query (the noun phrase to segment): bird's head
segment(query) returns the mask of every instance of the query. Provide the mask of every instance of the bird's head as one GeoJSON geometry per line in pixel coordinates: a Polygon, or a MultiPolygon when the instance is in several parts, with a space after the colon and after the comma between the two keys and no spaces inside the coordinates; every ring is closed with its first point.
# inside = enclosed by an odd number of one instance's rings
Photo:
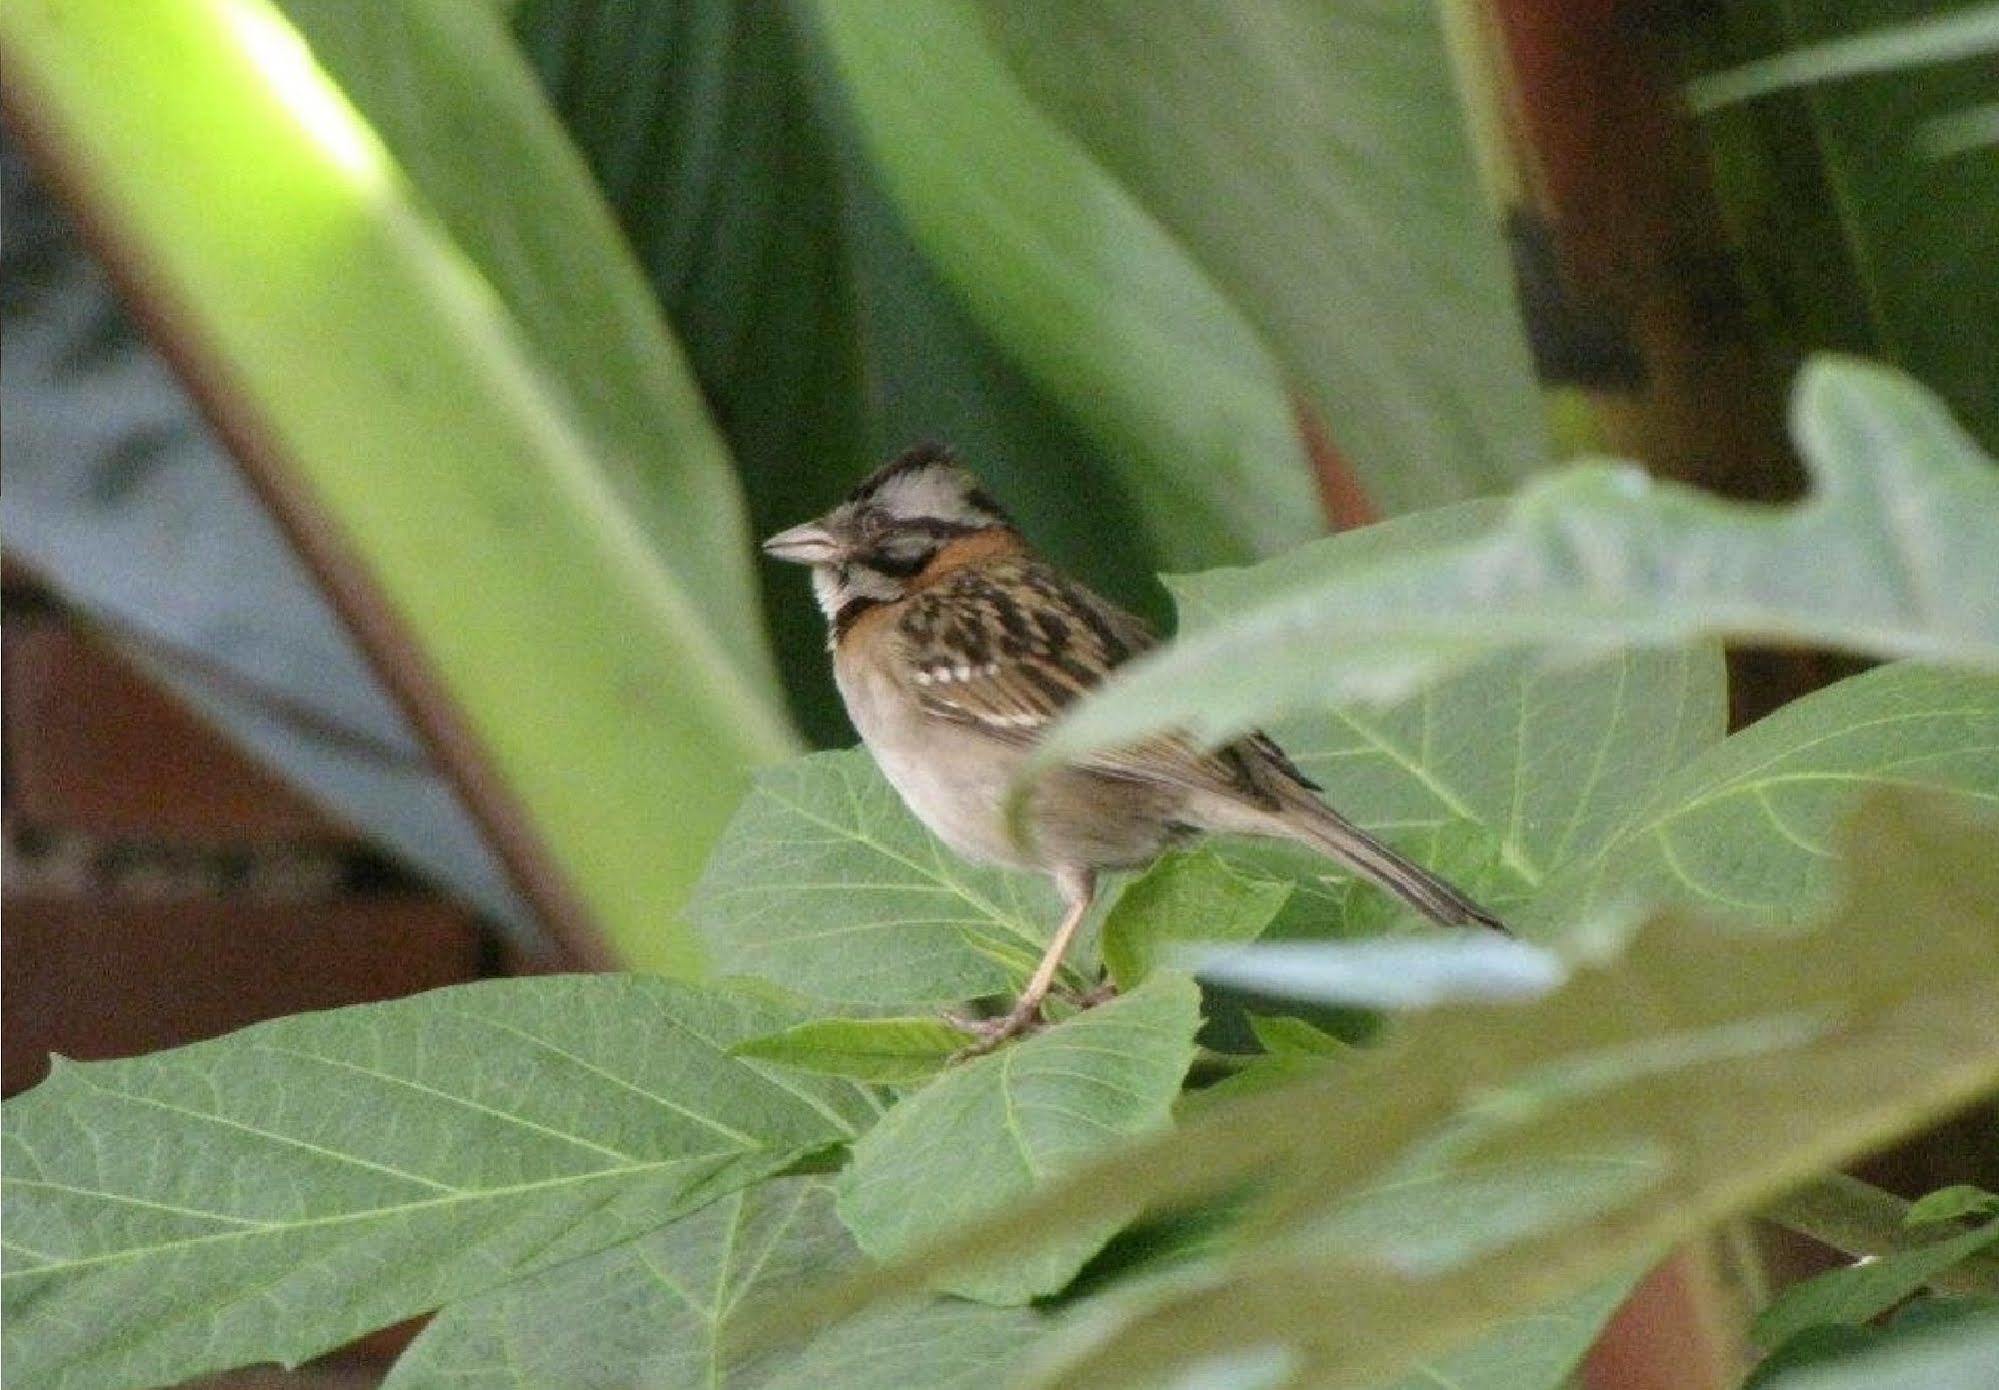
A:
{"type": "Polygon", "coordinates": [[[1002,508],[947,447],[925,443],[902,453],[865,480],[843,501],[822,516],[773,535],[762,544],[766,555],[812,566],[815,597],[837,631],[868,608],[901,598],[947,546],[986,532],[1012,533],[1012,523],[1002,508]]]}

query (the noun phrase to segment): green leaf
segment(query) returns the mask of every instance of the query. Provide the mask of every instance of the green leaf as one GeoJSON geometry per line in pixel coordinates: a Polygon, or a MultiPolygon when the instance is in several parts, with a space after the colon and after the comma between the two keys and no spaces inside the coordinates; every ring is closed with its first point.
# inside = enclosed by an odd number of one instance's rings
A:
{"type": "Polygon", "coordinates": [[[1166,556],[1221,564],[1282,548],[1320,532],[1319,510],[1278,365],[1228,298],[1119,182],[1034,104],[994,48],[969,0],[944,0],[914,10],[887,0],[826,0],[813,9],[878,177],[925,253],[989,334],[1103,446],[1166,556]]]}
{"type": "Polygon", "coordinates": [[[365,1332],[650,1230],[824,1146],[852,1139],[877,1113],[858,1087],[784,1073],[727,1055],[729,1047],[796,1017],[763,1002],[639,976],[574,976],[465,985],[401,1001],[287,1018],[193,1046],[127,1061],[59,1065],[47,1083],[4,1107],[9,1383],[70,1387],[164,1383],[265,1359],[295,1363],[365,1332]]]}
{"type": "Polygon", "coordinates": [[[1172,968],[1180,954],[1203,943],[1223,944],[1251,942],[1271,923],[1292,893],[1291,885],[1237,873],[1210,851],[1168,855],[1124,887],[1106,915],[1102,931],[1102,955],[1113,979],[1123,990],[1135,987],[1162,965],[1172,968]]]}
{"type": "Polygon", "coordinates": [[[1437,5],[1328,5],[1308,0],[1237,4],[981,0],[991,36],[1027,89],[1225,291],[1315,403],[1376,504],[1394,513],[1507,489],[1548,455],[1540,401],[1496,217],[1476,180],[1437,5]]]}
{"type": "Polygon", "coordinates": [[[750,1039],[733,1049],[735,1055],[775,1062],[794,1069],[847,1077],[864,1082],[903,1085],[924,1081],[941,1071],[951,1056],[973,1042],[973,1037],[939,1018],[928,1016],[815,1019],[767,1036],[750,1039]]]}
{"type": "Polygon", "coordinates": [[[363,29],[394,30],[369,124],[269,3],[129,5],[113,0],[0,6],[0,53],[41,150],[96,226],[126,282],[306,542],[452,750],[547,913],[598,927],[631,963],[682,971],[695,967],[695,943],[675,918],[753,765],[793,747],[753,625],[745,529],[728,462],[606,214],[490,8],[437,1],[310,10],[326,53],[363,29]],[[673,834],[659,833],[660,807],[673,807],[673,834]]]}
{"type": "Polygon", "coordinates": [[[1921,1248],[1862,1262],[1811,1278],[1786,1289],[1758,1315],[1751,1329],[1753,1338],[1766,1347],[1775,1347],[1809,1326],[1827,1323],[1863,1323],[1891,1308],[1929,1283],[1936,1275],[1968,1257],[1999,1244],[1999,1220],[1975,1230],[1964,1232],[1921,1248]]]}
{"type": "Polygon", "coordinates": [[[1871,788],[1930,788],[1972,801],[1999,806],[1999,678],[1897,664],[1853,677],[1796,701],[1715,747],[1665,779],[1638,815],[1594,856],[1569,866],[1552,880],[1526,915],[1526,926],[1572,924],[1624,902],[1676,901],[1776,920],[1800,920],[1815,911],[1831,888],[1835,865],[1831,841],[1833,827],[1848,808],[1871,788]]]}
{"type": "MultiPolygon", "coordinates": [[[[901,1255],[963,1221],[994,1211],[1117,1140],[1162,1127],[1191,1059],[1199,1014],[1199,991],[1187,977],[1161,973],[1140,989],[951,1071],[892,1110],[854,1145],[852,1163],[838,1181],[840,1215],[865,1252],[878,1259],[901,1255]]],[[[943,1287],[987,1302],[1016,1303],[1058,1291],[1136,1210],[1128,1207],[1054,1230],[1005,1261],[956,1272],[943,1287]]]]}
{"type": "Polygon", "coordinates": [[[1393,1390],[1550,1390],[1571,1384],[1570,1377],[1636,1281],[1633,1276],[1608,1281],[1573,1297],[1523,1316],[1499,1321],[1472,1344],[1429,1360],[1394,1384],[1393,1390]]]}
{"type": "Polygon", "coordinates": [[[879,1386],[986,1387],[1002,1384],[1008,1366],[1042,1327],[1043,1318],[1025,1309],[1001,1309],[945,1300],[898,1306],[819,1332],[804,1344],[759,1353],[744,1331],[800,1286],[858,1265],[859,1253],[835,1218],[830,1188],[816,1180],[784,1179],[732,1194],[645,1237],[562,1265],[446,1309],[397,1363],[388,1390],[560,1388],[568,1390],[780,1390],[868,1390],[879,1386]]]}
{"type": "Polygon", "coordinates": [[[953,1002],[1005,991],[1027,977],[1060,916],[1060,905],[1044,877],[976,867],[946,849],[910,814],[864,748],[810,756],[763,772],[718,847],[690,908],[719,971],[761,977],[806,995],[834,1001],[891,1006],[953,1002]]]}
{"type": "Polygon", "coordinates": [[[1001,1216],[968,1224],[862,1285],[877,1298],[1033,1247],[1045,1232],[1105,1219],[1136,1204],[1175,1205],[1253,1185],[1260,1193],[1240,1255],[1195,1279],[1143,1297],[1067,1348],[1048,1373],[1065,1386],[1146,1385],[1206,1357],[1277,1346],[1293,1349],[1311,1385],[1367,1384],[1459,1343],[1493,1321],[1578,1290],[1701,1228],[1999,1087],[1999,912],[1999,833],[1940,802],[1878,798],[1843,839],[1850,886],[1832,914],[1806,938],[1720,929],[1680,912],[1652,921],[1619,960],[1579,971],[1562,991],[1524,1007],[1466,1007],[1411,1017],[1392,1041],[1298,1084],[1205,1110],[1169,1137],[1124,1148],[1001,1216]],[[1323,1238],[1321,1221],[1414,1162],[1440,1192],[1508,1191],[1507,1220],[1480,1222],[1481,1241],[1404,1240],[1373,1250],[1323,1238]],[[1563,1176],[1562,1188],[1535,1201],[1535,1171],[1563,1176]]]}
{"type": "Polygon", "coordinates": [[[1289,710],[1401,696],[1497,652],[1529,650],[1562,659],[1599,655],[1606,647],[1670,645],[1705,636],[1821,644],[1882,656],[1909,656],[1999,670],[1999,556],[1989,539],[1999,520],[1999,464],[1979,450],[1928,392],[1899,374],[1851,361],[1820,358],[1802,374],[1793,428],[1814,475],[1815,493],[1800,505],[1776,510],[1714,499],[1677,485],[1653,483],[1630,466],[1580,468],[1528,488],[1482,536],[1358,567],[1342,563],[1332,540],[1233,578],[1234,597],[1256,596],[1223,623],[1202,626],[1129,667],[1067,720],[1041,748],[1047,764],[1173,726],[1219,739],[1289,710]]]}
{"type": "Polygon", "coordinates": [[[1349,1055],[1353,1050],[1352,1045],[1304,1020],[1284,1015],[1262,1015],[1251,1013],[1247,1018],[1253,1035],[1266,1052],[1275,1056],[1315,1057],[1349,1055]]]}
{"type": "Polygon", "coordinates": [[[1903,1219],[1904,1224],[1911,1227],[1957,1220],[1966,1217],[1999,1216],[1999,1196],[1972,1185],[1957,1184],[1931,1192],[1911,1204],[1903,1219]]]}

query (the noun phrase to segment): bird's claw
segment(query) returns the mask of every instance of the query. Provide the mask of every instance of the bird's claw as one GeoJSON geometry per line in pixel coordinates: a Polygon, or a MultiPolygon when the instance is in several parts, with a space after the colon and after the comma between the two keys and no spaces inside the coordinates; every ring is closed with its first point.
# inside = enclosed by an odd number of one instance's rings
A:
{"type": "Polygon", "coordinates": [[[1012,1038],[1036,1031],[1045,1025],[1038,1001],[1029,1007],[1016,1006],[1005,1015],[995,1018],[976,1018],[956,1013],[947,1013],[944,1018],[953,1026],[973,1036],[973,1040],[947,1059],[952,1063],[967,1061],[990,1053],[1012,1038]]]}

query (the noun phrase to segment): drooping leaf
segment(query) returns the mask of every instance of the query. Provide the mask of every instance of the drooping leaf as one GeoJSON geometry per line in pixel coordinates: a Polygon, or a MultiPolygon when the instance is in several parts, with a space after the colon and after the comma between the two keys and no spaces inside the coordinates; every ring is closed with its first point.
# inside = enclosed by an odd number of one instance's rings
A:
{"type": "Polygon", "coordinates": [[[1761,1345],[1773,1348],[1811,1325],[1831,1323],[1864,1323],[1897,1304],[1929,1283],[1936,1275],[1969,1257],[1999,1244],[1999,1220],[1974,1230],[1961,1232],[1927,1246],[1833,1270],[1786,1288],[1759,1313],[1750,1331],[1761,1345]]]}
{"type": "Polygon", "coordinates": [[[1999,979],[1999,833],[1942,802],[1879,799],[1843,840],[1849,889],[1807,941],[1715,928],[1680,913],[1651,923],[1617,962],[1579,971],[1564,990],[1525,1007],[1466,1007],[1413,1018],[1395,1041],[1301,1083],[1202,1112],[1171,1136],[1105,1158],[1006,1215],[961,1229],[920,1256],[872,1276],[862,1286],[876,1297],[1029,1247],[1046,1230],[1105,1218],[1133,1202],[1178,1203],[1264,1179],[1262,1239],[1201,1277],[1143,1299],[1067,1349],[1050,1371],[1064,1386],[1142,1385],[1204,1357],[1259,1348],[1293,1348],[1311,1385],[1364,1384],[1457,1343],[1491,1321],[1563,1295],[1855,1152],[1914,1128],[1999,1085],[1999,1018],[1989,1006],[1999,979]],[[1590,1204],[1515,1209],[1515,1229],[1455,1257],[1432,1246],[1362,1252],[1317,1238],[1316,1223],[1413,1155],[1424,1155],[1439,1189],[1553,1165],[1597,1164],[1606,1180],[1590,1204]]]}
{"type": "Polygon", "coordinates": [[[1350,569],[1338,561],[1337,541],[1322,542],[1232,580],[1240,603],[1226,622],[1202,626],[1129,667],[1058,729],[1042,750],[1049,762],[1166,727],[1186,727],[1210,737],[1234,734],[1279,713],[1352,700],[1388,700],[1498,652],[1529,650],[1555,659],[1599,654],[1606,648],[1676,644],[1702,636],[1823,644],[1880,656],[1905,656],[1999,670],[1999,565],[1989,539],[1999,520],[1999,465],[1979,450],[1929,393],[1899,374],[1855,362],[1820,358],[1800,378],[1793,429],[1814,476],[1815,492],[1803,504],[1776,510],[1720,501],[1678,486],[1652,483],[1633,467],[1584,467],[1527,488],[1488,531],[1473,539],[1350,569]]]}
{"type": "Polygon", "coordinates": [[[1003,991],[1026,978],[1060,916],[1060,905],[1043,877],[971,866],[929,835],[905,807],[864,749],[813,755],[763,772],[716,851],[689,912],[705,935],[718,971],[761,977],[801,993],[831,1000],[893,1006],[952,1002],[1003,991]]]}
{"type": "Polygon", "coordinates": [[[951,1057],[973,1041],[973,1037],[939,1017],[834,1018],[810,1020],[773,1034],[750,1039],[734,1048],[736,1055],[773,1062],[799,1070],[841,1076],[864,1082],[905,1085],[927,1080],[942,1070],[951,1057]]]}
{"type": "Polygon", "coordinates": [[[379,105],[364,119],[277,9],[263,0],[144,6],[82,0],[0,8],[0,44],[37,149],[56,166],[246,461],[251,462],[449,744],[547,914],[601,930],[630,962],[686,970],[697,962],[676,914],[752,765],[793,747],[753,625],[745,527],[725,456],[582,167],[562,139],[491,7],[410,0],[386,20],[376,7],[307,7],[326,53],[354,26],[395,25],[379,105]],[[443,167],[452,185],[414,186],[443,167]]]}
{"type": "Polygon", "coordinates": [[[987,1387],[1002,1384],[1008,1365],[1041,1328],[1044,1319],[1031,1312],[940,1299],[890,1308],[823,1331],[802,1345],[757,1349],[742,1331],[807,1282],[858,1265],[858,1253],[835,1217],[830,1188],[815,1179],[783,1179],[736,1192],[645,1237],[562,1265],[446,1309],[398,1362],[387,1384],[391,1390],[559,1388],[569,1390],[774,1390],[864,1390],[878,1386],[987,1387]]]}
{"type": "Polygon", "coordinates": [[[1835,870],[1831,832],[1844,811],[1871,788],[1920,787],[1999,807],[1999,677],[1896,664],[1848,679],[1790,704],[1696,758],[1660,784],[1639,813],[1594,855],[1568,866],[1552,880],[1527,914],[1529,925],[1573,923],[1623,902],[1679,901],[1720,911],[1797,921],[1818,909],[1835,870]]]}
{"type": "Polygon", "coordinates": [[[1180,954],[1203,947],[1253,941],[1276,916],[1292,892],[1291,885],[1237,873],[1212,852],[1197,852],[1165,857],[1125,887],[1106,914],[1102,931],[1102,954],[1112,978],[1120,988],[1132,989],[1159,967],[1187,968],[1180,954]]]}
{"type": "Polygon", "coordinates": [[[1319,533],[1318,506],[1277,364],[1230,300],[1129,192],[1032,101],[984,34],[970,0],[948,0],[915,8],[873,0],[837,0],[812,7],[875,169],[918,244],[998,344],[1101,443],[1165,555],[1206,555],[1212,564],[1270,552],[1319,533]]]}
{"type": "Polygon", "coordinates": [[[981,3],[993,39],[1026,88],[1227,293],[1317,405],[1375,503],[1393,513],[1507,489],[1548,457],[1540,402],[1496,216],[1478,187],[1437,6],[1389,3],[1326,5],[1303,0],[1247,6],[1211,0],[1162,7],[1136,0],[1076,5],[1054,0],[981,3]]]}
{"type": "MultiPolygon", "coordinates": [[[[1138,990],[959,1067],[895,1107],[854,1146],[852,1164],[838,1179],[839,1213],[864,1250],[877,1259],[900,1255],[964,1221],[999,1209],[1122,1138],[1161,1128],[1193,1054],[1193,1035],[1199,1023],[1199,990],[1184,976],[1160,974],[1138,990]]],[[[1018,1303],[1060,1290],[1131,1214],[1129,1209],[1051,1230],[1010,1259],[956,1272],[943,1287],[991,1303],[1018,1303]]]]}
{"type": "Polygon", "coordinates": [[[575,976],[474,984],[399,1001],[281,1019],[201,1044],[127,1061],[60,1065],[46,1083],[4,1107],[9,1383],[66,1387],[157,1384],[265,1359],[293,1363],[373,1329],[644,1232],[863,1129],[877,1109],[859,1088],[730,1057],[728,1048],[796,1017],[760,1001],[639,976],[575,976]]]}

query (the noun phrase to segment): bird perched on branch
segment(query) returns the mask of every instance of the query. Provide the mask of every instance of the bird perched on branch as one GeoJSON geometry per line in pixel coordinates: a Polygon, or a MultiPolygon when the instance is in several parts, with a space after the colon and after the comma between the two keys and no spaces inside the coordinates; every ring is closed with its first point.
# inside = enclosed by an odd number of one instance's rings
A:
{"type": "Polygon", "coordinates": [[[1289,839],[1312,847],[1442,925],[1505,929],[1499,919],[1447,882],[1365,833],[1315,796],[1318,789],[1272,740],[1258,733],[1210,751],[1172,733],[1084,757],[1042,775],[1029,794],[1026,834],[1015,840],[1006,818],[1009,791],[1037,741],[1066,710],[1121,664],[1157,644],[1143,623],[1037,557],[998,503],[947,448],[923,444],[886,463],[829,513],[768,538],[767,555],[812,566],[813,591],[828,620],[837,683],[856,729],[910,810],[951,849],[972,861],[1041,871],[1052,877],[1067,909],[1025,990],[1006,1016],[980,1024],[980,1052],[1034,1025],[1070,943],[1094,898],[1099,871],[1142,867],[1170,845],[1205,831],[1289,839]]]}

